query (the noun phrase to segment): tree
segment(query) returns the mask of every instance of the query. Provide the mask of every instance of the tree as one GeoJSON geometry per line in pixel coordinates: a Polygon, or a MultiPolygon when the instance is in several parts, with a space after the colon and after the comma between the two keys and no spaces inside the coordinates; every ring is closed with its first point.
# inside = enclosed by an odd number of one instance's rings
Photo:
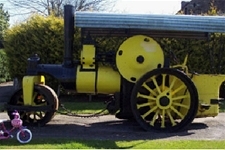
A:
{"type": "Polygon", "coordinates": [[[2,42],[3,40],[3,34],[5,30],[9,27],[9,22],[8,24],[9,20],[9,16],[8,12],[3,10],[3,5],[4,4],[0,3],[0,48],[4,47],[3,46],[2,42]]]}
{"type": "Polygon", "coordinates": [[[24,9],[24,12],[27,14],[31,13],[36,12],[40,13],[44,15],[49,15],[53,14],[56,16],[61,16],[63,15],[62,10],[63,12],[63,5],[68,4],[75,6],[75,10],[78,11],[83,11],[92,10],[97,11],[106,10],[110,9],[113,5],[115,1],[116,0],[8,0],[12,5],[21,9],[24,9]]]}

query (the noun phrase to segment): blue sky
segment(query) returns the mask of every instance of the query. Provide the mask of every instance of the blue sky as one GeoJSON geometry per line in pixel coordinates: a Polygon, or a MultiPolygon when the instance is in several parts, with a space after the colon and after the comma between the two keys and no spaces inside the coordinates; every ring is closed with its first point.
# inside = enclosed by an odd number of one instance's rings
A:
{"type": "MultiPolygon", "coordinates": [[[[175,14],[181,7],[181,1],[183,0],[116,0],[115,8],[113,9],[117,12],[122,13],[141,13],[160,14],[175,14]]],[[[21,10],[13,9],[12,10],[12,6],[6,1],[8,0],[0,0],[0,3],[4,3],[4,9],[8,10],[11,16],[10,19],[10,24],[12,24],[20,22],[24,20],[26,20],[27,16],[25,14],[24,16],[18,15],[16,14],[20,14],[21,10]]],[[[191,0],[187,0],[185,1],[189,1],[191,0]]]]}

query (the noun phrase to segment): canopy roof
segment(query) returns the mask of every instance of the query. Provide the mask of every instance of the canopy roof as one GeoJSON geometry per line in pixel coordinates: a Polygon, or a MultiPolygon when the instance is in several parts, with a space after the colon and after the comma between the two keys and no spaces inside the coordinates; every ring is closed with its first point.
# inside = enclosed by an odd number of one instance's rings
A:
{"type": "Polygon", "coordinates": [[[116,35],[120,36],[130,34],[142,33],[158,35],[165,36],[187,36],[199,38],[209,36],[205,33],[225,33],[225,17],[221,16],[205,16],[183,15],[166,15],[144,14],[125,14],[107,13],[85,12],[75,12],[75,26],[85,29],[85,33],[89,32],[90,33],[96,35],[116,35]]]}

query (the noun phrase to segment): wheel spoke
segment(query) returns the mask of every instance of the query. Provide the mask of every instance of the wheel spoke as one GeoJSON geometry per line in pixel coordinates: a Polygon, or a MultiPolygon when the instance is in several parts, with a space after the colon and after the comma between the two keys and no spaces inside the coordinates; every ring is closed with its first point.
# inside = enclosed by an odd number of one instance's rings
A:
{"type": "Polygon", "coordinates": [[[166,74],[162,74],[162,91],[166,90],[165,89],[165,86],[166,74]]]}
{"type": "Polygon", "coordinates": [[[160,110],[157,110],[156,113],[155,113],[153,118],[150,124],[150,125],[154,126],[154,124],[156,120],[160,110]]]}
{"type": "Polygon", "coordinates": [[[142,106],[143,107],[149,106],[150,108],[150,106],[155,104],[155,102],[146,102],[148,103],[138,104],[137,103],[137,107],[139,110],[142,106]]]}
{"type": "Polygon", "coordinates": [[[38,115],[41,120],[43,117],[43,112],[39,112],[39,113],[38,115]]]}
{"type": "Polygon", "coordinates": [[[144,99],[152,100],[156,100],[156,98],[149,95],[146,95],[138,93],[137,97],[146,98],[144,99]]]}
{"type": "Polygon", "coordinates": [[[175,83],[177,80],[177,78],[173,77],[173,79],[170,85],[170,89],[172,89],[175,84],[175,83]]]}
{"type": "Polygon", "coordinates": [[[171,114],[169,110],[166,111],[166,112],[169,117],[173,127],[174,125],[175,127],[176,123],[171,114]]]}
{"type": "Polygon", "coordinates": [[[172,91],[171,95],[173,95],[180,91],[181,90],[187,86],[183,84],[181,86],[172,91]]]}
{"type": "Polygon", "coordinates": [[[153,112],[159,107],[155,106],[143,115],[141,116],[144,118],[146,117],[151,113],[153,112]]]}
{"type": "Polygon", "coordinates": [[[187,95],[181,95],[183,96],[179,96],[171,98],[172,101],[181,100],[182,99],[189,98],[189,96],[187,95]]]}
{"type": "Polygon", "coordinates": [[[188,107],[190,106],[179,103],[173,102],[173,105],[182,107],[188,109],[190,108],[188,107]]]}
{"type": "Polygon", "coordinates": [[[142,86],[148,90],[149,92],[155,96],[157,96],[157,94],[145,83],[144,82],[142,86]]]}
{"type": "Polygon", "coordinates": [[[33,112],[33,116],[34,118],[33,117],[34,122],[37,122],[38,121],[37,116],[37,112],[35,112],[34,114],[33,112]]]}
{"type": "Polygon", "coordinates": [[[183,115],[176,109],[172,106],[170,108],[179,116],[180,116],[181,119],[184,119],[184,115],[183,115]]]}
{"type": "Polygon", "coordinates": [[[163,108],[162,113],[161,120],[162,118],[161,123],[161,128],[165,128],[165,108],[164,110],[163,108]]]}
{"type": "Polygon", "coordinates": [[[24,112],[24,116],[27,122],[30,122],[30,119],[29,121],[31,113],[29,112],[25,113],[24,112]]]}
{"type": "Polygon", "coordinates": [[[152,80],[159,94],[161,93],[160,87],[159,86],[157,82],[155,77],[153,78],[152,79],[152,80]]]}

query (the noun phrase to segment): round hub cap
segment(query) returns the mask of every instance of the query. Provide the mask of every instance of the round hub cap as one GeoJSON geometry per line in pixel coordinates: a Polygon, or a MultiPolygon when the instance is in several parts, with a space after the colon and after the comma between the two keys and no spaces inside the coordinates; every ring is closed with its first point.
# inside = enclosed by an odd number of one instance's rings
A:
{"type": "Polygon", "coordinates": [[[169,105],[170,101],[168,97],[164,96],[159,99],[159,103],[160,105],[165,107],[169,105]]]}

